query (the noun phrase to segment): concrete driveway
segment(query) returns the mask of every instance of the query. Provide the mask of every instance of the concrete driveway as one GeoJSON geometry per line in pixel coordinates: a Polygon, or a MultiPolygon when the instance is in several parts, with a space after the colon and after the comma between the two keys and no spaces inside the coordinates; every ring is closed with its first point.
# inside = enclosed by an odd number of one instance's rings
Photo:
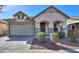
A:
{"type": "Polygon", "coordinates": [[[22,51],[22,53],[27,52],[29,52],[29,49],[33,40],[34,37],[10,37],[10,38],[6,36],[5,37],[1,37],[0,40],[0,53],[3,52],[1,53],[8,52],[6,53],[12,52],[17,53],[17,52],[21,53],[22,51]]]}

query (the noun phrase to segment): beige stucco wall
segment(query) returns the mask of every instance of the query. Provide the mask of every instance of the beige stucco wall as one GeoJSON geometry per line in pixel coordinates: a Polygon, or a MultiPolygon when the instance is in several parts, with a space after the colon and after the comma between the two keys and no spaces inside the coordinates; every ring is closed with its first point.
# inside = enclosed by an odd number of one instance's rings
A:
{"type": "MultiPolygon", "coordinates": [[[[40,15],[34,19],[35,21],[35,27],[38,28],[39,28],[39,25],[38,24],[43,21],[45,21],[49,22],[50,26],[49,25],[50,28],[53,27],[52,24],[54,21],[59,21],[66,22],[66,19],[68,19],[64,16],[59,15],[61,14],[55,13],[51,13],[47,12],[49,13],[44,13],[40,15]]],[[[64,24],[63,23],[63,25],[64,25],[64,24]]]]}
{"type": "MultiPolygon", "coordinates": [[[[53,13],[48,12],[44,12],[46,13],[43,13],[38,16],[34,19],[35,21],[35,28],[38,28],[36,29],[40,28],[40,22],[46,21],[47,23],[48,21],[48,25],[49,29],[54,27],[53,24],[55,21],[62,21],[64,23],[62,24],[63,30],[66,34],[67,37],[67,25],[66,20],[67,22],[67,17],[64,17],[66,16],[59,14],[61,13],[55,13],[51,12],[53,13]]],[[[41,30],[37,30],[37,32],[39,31],[41,30]]]]}

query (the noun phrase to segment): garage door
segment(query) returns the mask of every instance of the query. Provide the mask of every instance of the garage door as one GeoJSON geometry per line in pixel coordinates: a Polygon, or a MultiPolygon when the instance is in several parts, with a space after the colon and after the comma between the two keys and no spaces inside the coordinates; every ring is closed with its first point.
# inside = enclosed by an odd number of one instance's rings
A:
{"type": "Polygon", "coordinates": [[[34,25],[32,24],[28,24],[24,25],[11,25],[10,28],[10,35],[19,35],[17,36],[24,35],[34,35],[34,25]]]}

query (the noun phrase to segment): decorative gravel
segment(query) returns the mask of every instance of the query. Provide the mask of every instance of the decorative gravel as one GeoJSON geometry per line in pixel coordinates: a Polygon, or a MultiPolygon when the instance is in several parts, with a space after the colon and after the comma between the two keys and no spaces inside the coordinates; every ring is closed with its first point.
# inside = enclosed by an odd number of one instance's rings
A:
{"type": "Polygon", "coordinates": [[[37,39],[34,39],[31,45],[30,49],[47,49],[54,50],[67,49],[76,49],[74,48],[79,49],[79,41],[75,42],[71,42],[71,41],[65,38],[66,39],[59,39],[59,42],[56,44],[52,43],[50,39],[48,37],[45,41],[45,43],[39,43],[37,39]]]}

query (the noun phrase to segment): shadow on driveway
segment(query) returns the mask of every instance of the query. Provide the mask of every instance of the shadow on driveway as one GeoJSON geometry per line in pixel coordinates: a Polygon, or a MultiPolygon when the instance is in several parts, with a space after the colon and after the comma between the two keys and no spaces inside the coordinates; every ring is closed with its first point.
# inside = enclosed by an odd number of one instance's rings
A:
{"type": "Polygon", "coordinates": [[[26,41],[26,43],[31,44],[34,38],[34,36],[10,36],[9,38],[11,39],[7,40],[5,41],[26,41]]]}

